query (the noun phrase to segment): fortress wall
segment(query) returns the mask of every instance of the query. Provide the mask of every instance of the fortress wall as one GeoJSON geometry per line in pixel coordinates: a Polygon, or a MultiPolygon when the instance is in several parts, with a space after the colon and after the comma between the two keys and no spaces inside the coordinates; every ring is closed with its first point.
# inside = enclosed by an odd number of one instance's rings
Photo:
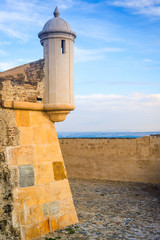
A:
{"type": "Polygon", "coordinates": [[[23,65],[14,68],[3,72],[0,72],[0,105],[4,100],[7,101],[17,101],[34,102],[38,102],[37,98],[42,98],[42,102],[43,101],[44,93],[44,59],[43,59],[23,65]]]}
{"type": "Polygon", "coordinates": [[[59,139],[60,144],[61,148],[67,171],[69,178],[89,178],[102,179],[113,180],[126,181],[147,183],[160,184],[160,137],[156,136],[147,136],[142,138],[132,139],[59,139]]]}
{"type": "Polygon", "coordinates": [[[14,229],[12,219],[12,212],[14,207],[13,200],[13,189],[17,181],[17,173],[14,168],[10,169],[8,165],[7,157],[7,153],[6,149],[8,148],[17,146],[19,143],[18,130],[14,116],[14,111],[12,110],[4,110],[0,109],[0,239],[3,240],[9,239],[12,240],[19,240],[20,238],[20,233],[18,229],[14,229]]]}
{"type": "Polygon", "coordinates": [[[40,111],[18,110],[8,110],[0,109],[0,126],[1,130],[0,141],[0,166],[0,214],[0,239],[3,240],[9,239],[14,240],[18,239],[29,240],[39,237],[55,230],[77,222],[78,221],[73,202],[62,155],[60,148],[54,123],[51,122],[46,114],[40,111]]]}

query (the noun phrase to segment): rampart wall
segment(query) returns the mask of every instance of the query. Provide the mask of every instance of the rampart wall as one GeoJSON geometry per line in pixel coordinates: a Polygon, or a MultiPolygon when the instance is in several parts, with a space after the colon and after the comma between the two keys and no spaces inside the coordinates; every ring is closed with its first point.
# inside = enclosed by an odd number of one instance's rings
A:
{"type": "Polygon", "coordinates": [[[148,183],[160,184],[160,137],[156,136],[147,136],[142,138],[132,139],[59,139],[60,144],[66,168],[67,168],[68,177],[73,178],[87,178],[102,179],[113,180],[126,181],[148,183]]]}
{"type": "Polygon", "coordinates": [[[3,72],[0,72],[0,106],[4,100],[7,101],[15,101],[34,102],[38,102],[38,99],[43,99],[40,101],[43,101],[44,91],[44,59],[40,59],[40,60],[23,65],[14,68],[3,72]]]}

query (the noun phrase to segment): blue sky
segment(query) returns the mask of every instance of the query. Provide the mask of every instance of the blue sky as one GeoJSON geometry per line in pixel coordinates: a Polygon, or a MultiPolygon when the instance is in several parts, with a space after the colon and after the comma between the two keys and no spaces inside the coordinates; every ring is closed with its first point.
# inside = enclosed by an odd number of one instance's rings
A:
{"type": "Polygon", "coordinates": [[[76,110],[70,114],[64,122],[55,124],[58,131],[160,131],[160,0],[109,0],[105,1],[53,0],[2,0],[0,4],[0,71],[42,58],[43,54],[42,47],[39,42],[37,35],[47,20],[51,19],[55,6],[59,6],[61,17],[68,21],[73,31],[77,33],[77,38],[75,42],[75,96],[76,110]]]}

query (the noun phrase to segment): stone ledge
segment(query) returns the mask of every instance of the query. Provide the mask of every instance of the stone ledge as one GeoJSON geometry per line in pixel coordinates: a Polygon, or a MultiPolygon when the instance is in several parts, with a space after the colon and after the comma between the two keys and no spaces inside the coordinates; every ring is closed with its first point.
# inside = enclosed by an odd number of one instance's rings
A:
{"type": "Polygon", "coordinates": [[[69,104],[50,104],[34,103],[30,102],[14,101],[3,101],[2,108],[7,108],[23,110],[27,110],[42,111],[56,111],[60,110],[62,111],[66,110],[67,111],[71,111],[75,109],[75,105],[69,104]]]}
{"type": "Polygon", "coordinates": [[[66,115],[70,113],[70,111],[74,110],[75,108],[75,106],[71,104],[51,104],[33,103],[29,102],[13,101],[3,101],[2,106],[2,108],[7,108],[11,109],[24,110],[41,111],[45,111],[49,117],[52,122],[57,122],[64,121],[66,117],[66,115]]]}

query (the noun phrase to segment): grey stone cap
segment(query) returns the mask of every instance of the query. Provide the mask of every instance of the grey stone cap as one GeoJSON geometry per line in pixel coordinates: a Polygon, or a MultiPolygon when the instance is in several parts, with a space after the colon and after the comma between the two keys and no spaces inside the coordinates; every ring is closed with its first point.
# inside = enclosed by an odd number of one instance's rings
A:
{"type": "Polygon", "coordinates": [[[40,39],[45,35],[47,35],[55,33],[63,33],[71,35],[75,38],[76,38],[76,34],[72,31],[70,25],[63,19],[59,17],[60,14],[58,9],[57,6],[54,12],[54,18],[53,18],[46,22],[46,23],[43,28],[41,32],[39,32],[38,36],[40,39]]]}

